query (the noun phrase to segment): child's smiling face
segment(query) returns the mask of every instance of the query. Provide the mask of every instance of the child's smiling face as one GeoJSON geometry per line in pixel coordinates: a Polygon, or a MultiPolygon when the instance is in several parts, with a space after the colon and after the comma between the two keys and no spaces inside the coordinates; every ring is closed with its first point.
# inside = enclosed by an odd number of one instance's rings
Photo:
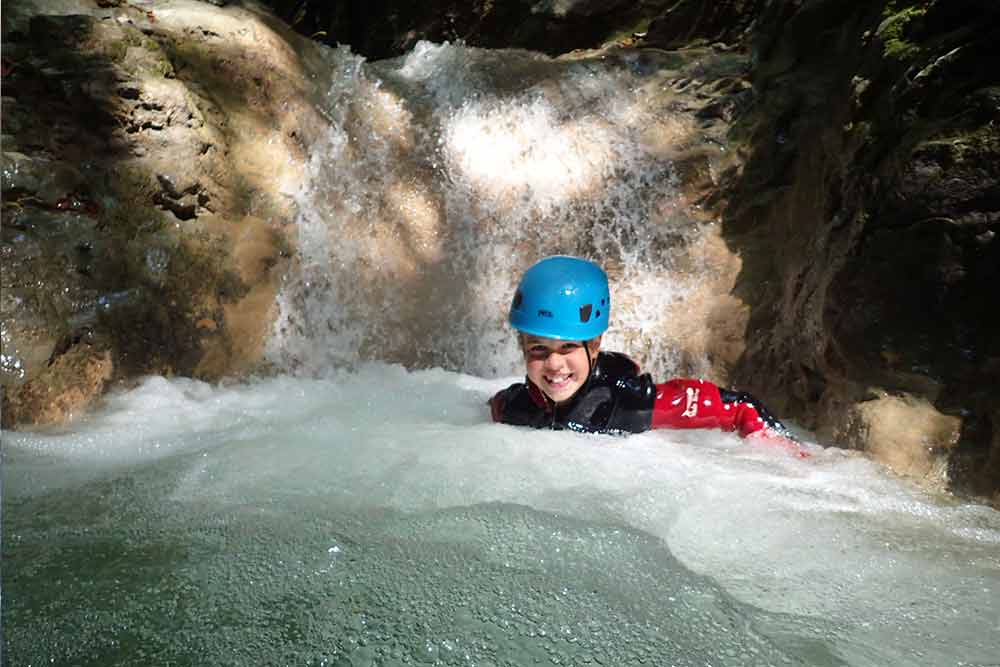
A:
{"type": "MultiPolygon", "coordinates": [[[[525,334],[521,338],[522,349],[524,353],[528,378],[551,399],[558,404],[571,399],[587,380],[591,369],[591,362],[588,358],[588,350],[582,342],[546,338],[525,334]]],[[[590,358],[595,358],[601,341],[599,337],[587,343],[590,349],[590,358]]]]}

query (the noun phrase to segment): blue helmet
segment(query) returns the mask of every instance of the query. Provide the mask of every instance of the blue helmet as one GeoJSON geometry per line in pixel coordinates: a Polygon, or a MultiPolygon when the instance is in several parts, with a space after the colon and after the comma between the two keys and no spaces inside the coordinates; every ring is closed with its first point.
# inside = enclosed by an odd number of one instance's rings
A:
{"type": "Polygon", "coordinates": [[[513,298],[509,314],[510,325],[521,332],[547,338],[578,341],[586,341],[602,334],[609,327],[610,297],[607,275],[597,264],[583,259],[567,256],[551,256],[537,262],[525,272],[513,298]]]}

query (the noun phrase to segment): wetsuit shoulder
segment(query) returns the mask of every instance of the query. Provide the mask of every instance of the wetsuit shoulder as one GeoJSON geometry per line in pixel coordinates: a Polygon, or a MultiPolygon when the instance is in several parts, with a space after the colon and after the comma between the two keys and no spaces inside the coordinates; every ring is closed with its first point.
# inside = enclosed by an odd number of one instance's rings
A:
{"type": "Polygon", "coordinates": [[[639,374],[640,368],[638,364],[625,354],[617,352],[600,352],[597,357],[596,364],[596,372],[600,375],[614,378],[631,375],[634,376],[639,374]]]}
{"type": "Polygon", "coordinates": [[[499,391],[491,397],[488,401],[491,411],[492,420],[495,422],[502,422],[504,407],[512,393],[517,388],[520,383],[515,383],[506,388],[499,391]]]}
{"type": "Polygon", "coordinates": [[[493,421],[513,425],[532,426],[538,428],[547,425],[549,420],[544,400],[526,383],[515,383],[496,393],[489,401],[493,421]]]}
{"type": "Polygon", "coordinates": [[[654,400],[654,383],[648,374],[639,375],[639,365],[623,353],[603,352],[598,355],[593,376],[579,402],[579,409],[574,409],[576,429],[607,433],[638,433],[649,430],[654,400]],[[578,425],[585,424],[585,428],[578,425]]]}

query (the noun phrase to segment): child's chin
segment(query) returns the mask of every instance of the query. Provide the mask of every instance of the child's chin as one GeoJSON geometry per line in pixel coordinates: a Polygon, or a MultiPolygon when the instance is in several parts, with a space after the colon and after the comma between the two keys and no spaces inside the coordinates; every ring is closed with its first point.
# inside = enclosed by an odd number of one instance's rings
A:
{"type": "Polygon", "coordinates": [[[552,400],[558,403],[571,399],[575,394],[578,388],[575,384],[564,388],[557,389],[550,387],[548,387],[546,392],[552,400]]]}

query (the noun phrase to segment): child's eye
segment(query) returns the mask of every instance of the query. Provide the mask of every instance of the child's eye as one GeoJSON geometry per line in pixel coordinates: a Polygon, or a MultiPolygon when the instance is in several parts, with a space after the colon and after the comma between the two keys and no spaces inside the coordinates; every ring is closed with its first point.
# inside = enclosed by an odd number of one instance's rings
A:
{"type": "Polygon", "coordinates": [[[528,347],[526,351],[529,356],[536,359],[542,359],[546,358],[551,354],[558,354],[563,355],[568,354],[581,347],[580,343],[576,342],[565,342],[556,347],[550,347],[543,345],[533,345],[528,347]]]}

